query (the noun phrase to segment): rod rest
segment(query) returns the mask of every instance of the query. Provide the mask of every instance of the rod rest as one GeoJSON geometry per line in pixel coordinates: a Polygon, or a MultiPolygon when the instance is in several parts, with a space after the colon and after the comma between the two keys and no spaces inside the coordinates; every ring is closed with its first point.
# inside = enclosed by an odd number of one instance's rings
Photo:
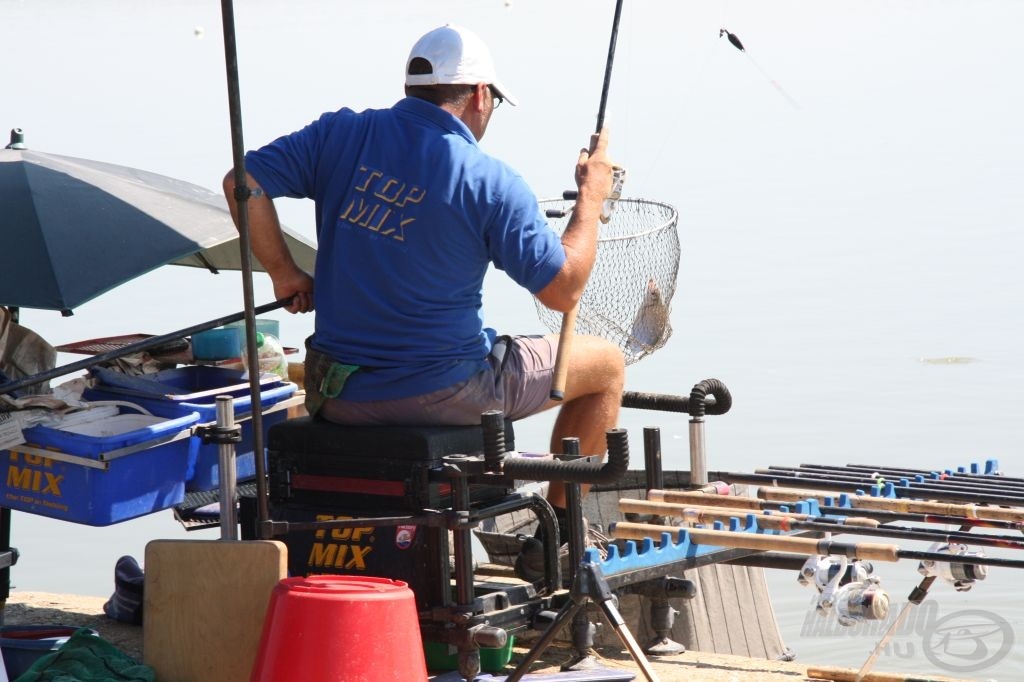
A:
{"type": "Polygon", "coordinates": [[[732,401],[731,395],[724,383],[717,379],[705,379],[694,386],[689,396],[628,391],[623,392],[621,404],[624,408],[642,409],[686,413],[692,416],[717,415],[725,414],[731,409],[732,401]]]}
{"type": "Polygon", "coordinates": [[[628,437],[625,429],[618,428],[607,431],[606,436],[608,447],[608,459],[604,464],[584,458],[568,461],[506,458],[503,464],[503,470],[506,476],[514,479],[539,481],[548,480],[559,480],[572,483],[593,484],[606,484],[619,480],[628,469],[629,459],[628,437]]]}

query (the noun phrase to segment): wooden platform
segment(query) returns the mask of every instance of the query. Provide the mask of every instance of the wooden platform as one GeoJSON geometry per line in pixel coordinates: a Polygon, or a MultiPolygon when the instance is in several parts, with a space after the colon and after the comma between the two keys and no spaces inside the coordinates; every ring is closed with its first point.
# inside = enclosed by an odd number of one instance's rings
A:
{"type": "MultiPolygon", "coordinates": [[[[742,680],[760,680],[766,682],[810,682],[818,680],[853,680],[857,671],[838,668],[827,669],[802,663],[761,660],[706,652],[690,652],[671,659],[652,661],[652,667],[662,682],[738,682],[742,680]]],[[[105,598],[14,591],[3,611],[4,625],[31,625],[50,624],[77,625],[94,629],[105,639],[126,653],[142,660],[143,627],[122,624],[108,618],[101,612],[105,598]]],[[[598,662],[603,666],[635,672],[637,680],[644,680],[639,668],[620,648],[602,647],[596,651],[598,662]]],[[[550,674],[558,672],[558,665],[569,656],[567,651],[552,646],[530,672],[550,674]]],[[[917,677],[902,675],[882,674],[868,676],[864,682],[909,682],[927,680],[938,682],[960,682],[953,678],[917,677]]],[[[434,674],[431,679],[437,682],[448,682],[460,679],[454,673],[434,674]]],[[[513,665],[525,655],[526,650],[517,648],[512,661],[513,665]]]]}

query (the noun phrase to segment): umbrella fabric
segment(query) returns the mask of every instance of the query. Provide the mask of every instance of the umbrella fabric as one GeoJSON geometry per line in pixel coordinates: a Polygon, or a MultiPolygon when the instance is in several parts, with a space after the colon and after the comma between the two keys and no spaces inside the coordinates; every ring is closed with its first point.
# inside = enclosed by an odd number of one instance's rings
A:
{"type": "MultiPolygon", "coordinates": [[[[223,270],[241,270],[241,257],[237,235],[230,240],[207,248],[174,261],[172,264],[210,269],[214,271],[223,270]]],[[[308,273],[313,273],[315,264],[316,246],[304,237],[282,226],[285,242],[298,266],[308,273]]],[[[251,264],[254,271],[266,272],[255,256],[251,264]]]]}
{"type": "MultiPolygon", "coordinates": [[[[158,174],[101,162],[26,150],[0,149],[0,232],[4,241],[0,253],[0,305],[59,310],[66,312],[103,293],[160,266],[180,260],[189,265],[194,254],[220,246],[227,255],[233,243],[237,262],[237,234],[223,197],[204,188],[158,174]]],[[[309,262],[315,249],[302,237],[289,233],[290,246],[301,250],[300,263],[309,262]]],[[[228,269],[239,267],[213,251],[205,264],[198,258],[196,264],[228,269]]]]}

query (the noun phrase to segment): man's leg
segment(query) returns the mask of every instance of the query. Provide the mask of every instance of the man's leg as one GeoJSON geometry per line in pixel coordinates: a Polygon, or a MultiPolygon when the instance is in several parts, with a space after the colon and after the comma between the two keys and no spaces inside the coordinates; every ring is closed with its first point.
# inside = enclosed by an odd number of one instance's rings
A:
{"type": "MultiPolygon", "coordinates": [[[[550,446],[553,453],[560,453],[564,437],[579,437],[581,455],[603,455],[606,451],[606,431],[617,426],[624,384],[624,358],[618,347],[609,341],[594,336],[579,336],[574,338],[570,356],[565,391],[565,398],[553,429],[550,446]]],[[[547,500],[556,508],[565,509],[564,484],[560,481],[551,481],[547,500]]],[[[551,401],[546,407],[557,406],[559,402],[551,401]]]]}
{"type": "MultiPolygon", "coordinates": [[[[618,347],[606,340],[590,336],[579,336],[574,339],[568,367],[564,402],[549,401],[544,405],[544,409],[562,405],[552,433],[551,452],[560,454],[564,437],[579,437],[581,454],[603,456],[607,448],[606,431],[617,425],[624,382],[624,358],[618,347]]],[[[522,579],[532,582],[543,578],[545,557],[542,542],[536,538],[529,538],[524,543],[515,564],[516,575],[522,579]]],[[[568,535],[564,482],[555,480],[549,482],[547,499],[554,508],[559,528],[559,536],[564,540],[568,535]]],[[[557,335],[547,339],[557,345],[557,335]]],[[[589,486],[581,486],[585,493],[589,486]]]]}

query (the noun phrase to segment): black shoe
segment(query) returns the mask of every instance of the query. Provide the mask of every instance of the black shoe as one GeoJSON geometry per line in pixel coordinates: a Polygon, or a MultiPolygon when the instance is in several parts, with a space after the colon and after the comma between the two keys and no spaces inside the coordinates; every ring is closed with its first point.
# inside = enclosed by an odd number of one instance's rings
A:
{"type": "MultiPolygon", "coordinates": [[[[527,582],[535,583],[545,578],[545,559],[543,542],[538,537],[520,536],[524,540],[514,565],[514,571],[517,578],[527,582]]],[[[609,538],[603,534],[600,527],[587,525],[586,548],[597,548],[602,560],[607,556],[607,547],[610,542],[609,538]]],[[[568,544],[562,544],[558,553],[562,575],[566,576],[569,572],[569,559],[568,544]]]]}
{"type": "Polygon", "coordinates": [[[525,538],[514,564],[514,572],[517,578],[526,582],[536,583],[545,577],[545,565],[544,546],[541,540],[528,536],[520,536],[525,538]]]}

